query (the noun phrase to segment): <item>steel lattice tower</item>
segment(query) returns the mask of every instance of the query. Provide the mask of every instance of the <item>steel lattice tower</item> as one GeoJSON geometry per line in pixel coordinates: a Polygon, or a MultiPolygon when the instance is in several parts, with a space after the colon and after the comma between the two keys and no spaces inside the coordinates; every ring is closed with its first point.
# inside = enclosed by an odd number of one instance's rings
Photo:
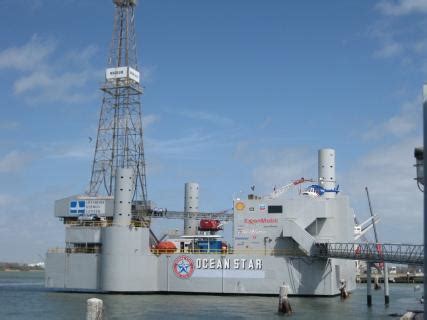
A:
{"type": "Polygon", "coordinates": [[[103,97],[96,142],[96,146],[93,163],[89,191],[89,195],[94,196],[101,194],[112,195],[114,191],[114,176],[117,167],[130,167],[134,169],[136,176],[136,182],[134,200],[142,201],[146,204],[147,197],[144,153],[141,102],[142,88],[139,81],[135,35],[135,22],[134,17],[136,4],[136,0],[112,0],[115,6],[114,25],[105,82],[101,89],[103,93],[103,97]]]}

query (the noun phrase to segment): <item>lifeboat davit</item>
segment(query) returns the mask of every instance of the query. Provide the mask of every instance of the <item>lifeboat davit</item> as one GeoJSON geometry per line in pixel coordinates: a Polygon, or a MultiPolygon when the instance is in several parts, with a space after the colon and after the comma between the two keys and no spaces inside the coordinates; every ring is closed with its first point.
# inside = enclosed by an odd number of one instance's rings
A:
{"type": "Polygon", "coordinates": [[[202,219],[201,221],[200,219],[199,230],[202,231],[217,231],[222,230],[221,224],[220,220],[208,219],[202,219]]]}
{"type": "Polygon", "coordinates": [[[156,252],[161,253],[174,253],[177,249],[176,244],[170,241],[162,241],[157,244],[155,248],[156,252]]]}

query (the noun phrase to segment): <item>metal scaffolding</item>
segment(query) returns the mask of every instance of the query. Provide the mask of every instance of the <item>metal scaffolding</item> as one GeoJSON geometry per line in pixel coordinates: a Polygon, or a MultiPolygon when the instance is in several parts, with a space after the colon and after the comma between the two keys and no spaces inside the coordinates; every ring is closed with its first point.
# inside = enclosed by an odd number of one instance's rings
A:
{"type": "Polygon", "coordinates": [[[135,192],[133,200],[140,201],[145,206],[147,199],[142,121],[141,96],[143,91],[140,85],[137,58],[135,35],[135,21],[134,17],[136,0],[113,0],[115,7],[114,25],[105,83],[100,89],[104,92],[102,103],[90,183],[88,194],[92,196],[103,194],[111,196],[114,191],[114,177],[117,168],[122,167],[133,168],[135,173],[135,192]]]}

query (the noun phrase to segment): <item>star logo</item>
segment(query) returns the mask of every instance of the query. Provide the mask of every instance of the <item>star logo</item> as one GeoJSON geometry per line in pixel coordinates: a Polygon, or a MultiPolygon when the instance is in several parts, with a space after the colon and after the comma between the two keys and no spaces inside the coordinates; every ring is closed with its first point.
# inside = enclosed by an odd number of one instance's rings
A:
{"type": "Polygon", "coordinates": [[[174,260],[173,265],[173,270],[175,274],[178,278],[185,279],[186,279],[190,278],[194,271],[194,264],[192,259],[186,256],[179,256],[174,260]]]}

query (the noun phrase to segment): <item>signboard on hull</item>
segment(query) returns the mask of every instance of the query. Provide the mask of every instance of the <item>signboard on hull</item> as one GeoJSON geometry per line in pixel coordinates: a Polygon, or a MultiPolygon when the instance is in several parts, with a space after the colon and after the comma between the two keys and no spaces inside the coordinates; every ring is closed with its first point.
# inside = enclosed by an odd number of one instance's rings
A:
{"type": "Polygon", "coordinates": [[[263,259],[232,258],[220,257],[222,258],[199,258],[193,259],[184,255],[176,258],[172,265],[172,270],[177,277],[181,279],[188,279],[192,277],[197,278],[213,278],[217,277],[232,278],[264,278],[263,263],[263,259]]]}
{"type": "Polygon", "coordinates": [[[245,224],[276,224],[279,222],[278,218],[245,218],[244,221],[245,224]]]}
{"type": "Polygon", "coordinates": [[[105,215],[105,200],[93,199],[80,199],[78,200],[71,200],[70,203],[69,209],[69,213],[73,215],[105,215]]]}

